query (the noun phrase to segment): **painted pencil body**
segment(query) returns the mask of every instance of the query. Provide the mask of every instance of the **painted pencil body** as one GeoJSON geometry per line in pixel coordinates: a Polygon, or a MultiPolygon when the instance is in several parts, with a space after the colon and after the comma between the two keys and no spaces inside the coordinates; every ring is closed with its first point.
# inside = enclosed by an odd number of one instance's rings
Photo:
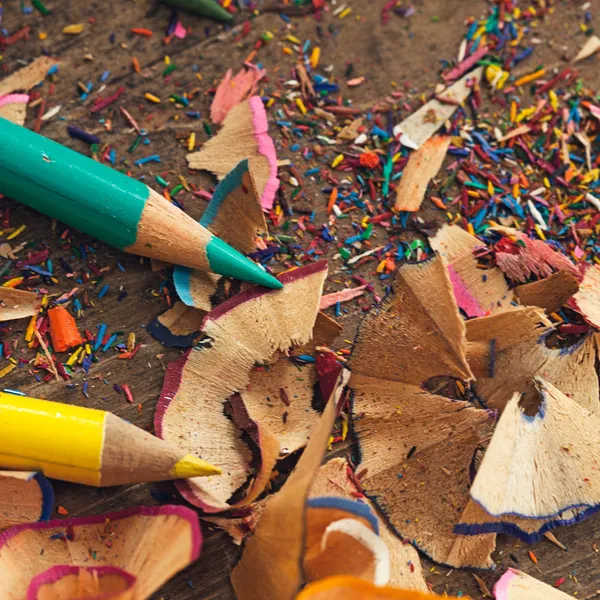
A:
{"type": "Polygon", "coordinates": [[[215,236],[189,216],[143,183],[33,132],[0,118],[0,192],[10,197],[120,249],[136,254],[205,271],[209,271],[275,288],[281,287],[280,283],[255,263],[215,236]]]}
{"type": "Polygon", "coordinates": [[[219,474],[219,469],[200,459],[182,452],[168,443],[107,412],[76,406],[4,393],[0,393],[0,467],[43,471],[48,477],[95,486],[117,485],[219,474]]]}

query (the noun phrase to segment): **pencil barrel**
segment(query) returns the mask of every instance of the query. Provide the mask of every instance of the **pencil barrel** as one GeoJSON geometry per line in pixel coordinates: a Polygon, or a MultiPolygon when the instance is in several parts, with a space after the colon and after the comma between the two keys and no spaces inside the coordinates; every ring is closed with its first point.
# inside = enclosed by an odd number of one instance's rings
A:
{"type": "Polygon", "coordinates": [[[137,227],[148,196],[148,186],[90,158],[0,117],[0,192],[13,199],[122,250],[136,242],[137,227]]]}

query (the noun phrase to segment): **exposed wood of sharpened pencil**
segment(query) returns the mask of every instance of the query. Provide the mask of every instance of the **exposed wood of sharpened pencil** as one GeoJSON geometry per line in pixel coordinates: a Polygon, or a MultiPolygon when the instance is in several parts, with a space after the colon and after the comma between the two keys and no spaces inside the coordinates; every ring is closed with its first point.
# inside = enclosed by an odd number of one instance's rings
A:
{"type": "Polygon", "coordinates": [[[101,458],[101,486],[120,485],[143,481],[159,481],[173,478],[176,464],[184,457],[185,453],[168,443],[139,428],[133,426],[113,414],[107,413],[104,428],[105,434],[101,458]]]}
{"type": "Polygon", "coordinates": [[[193,219],[152,189],[148,187],[148,197],[141,215],[137,231],[137,237],[135,243],[125,248],[126,251],[143,256],[204,271],[212,271],[206,252],[206,247],[213,237],[209,230],[201,226],[193,219]]]}

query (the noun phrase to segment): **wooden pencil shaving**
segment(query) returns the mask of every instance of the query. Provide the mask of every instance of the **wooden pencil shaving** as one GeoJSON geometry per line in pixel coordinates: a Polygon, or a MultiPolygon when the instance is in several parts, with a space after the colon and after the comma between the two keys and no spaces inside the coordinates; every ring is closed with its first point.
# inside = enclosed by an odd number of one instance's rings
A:
{"type": "Polygon", "coordinates": [[[446,103],[434,98],[393,128],[394,137],[399,137],[401,143],[409,148],[418,149],[439,130],[454,113],[458,107],[466,101],[474,86],[480,82],[483,71],[483,67],[478,67],[447,88],[443,93],[446,103]]]}
{"type": "Polygon", "coordinates": [[[566,351],[559,348],[549,348],[546,343],[549,334],[553,331],[552,324],[539,308],[522,307],[515,310],[468,321],[466,325],[468,345],[467,354],[471,367],[477,379],[474,385],[475,391],[488,408],[502,411],[515,392],[523,394],[525,403],[530,401],[535,404],[537,397],[533,380],[536,375],[542,377],[560,389],[581,406],[593,413],[600,415],[600,388],[595,366],[597,355],[597,345],[594,336],[587,336],[566,351]]]}
{"type": "Polygon", "coordinates": [[[544,583],[525,573],[516,569],[510,568],[504,574],[495,585],[493,590],[496,600],[573,600],[573,597],[559,590],[554,587],[544,583]]]}
{"type": "Polygon", "coordinates": [[[206,312],[192,307],[187,306],[182,302],[176,301],[174,306],[158,317],[148,325],[147,331],[164,345],[168,347],[174,347],[187,348],[193,346],[195,342],[199,339],[202,322],[206,312]]]}
{"type": "MultiPolygon", "coordinates": [[[[418,553],[412,545],[406,543],[392,531],[384,519],[377,516],[380,536],[387,546],[390,556],[390,572],[388,585],[393,587],[426,592],[428,590],[418,553]]],[[[357,480],[347,460],[340,458],[333,458],[319,468],[310,488],[310,497],[332,496],[344,498],[351,500],[358,498],[372,509],[376,516],[376,510],[374,504],[362,494],[355,484],[357,480]],[[348,475],[353,473],[353,479],[348,475]]]]}
{"type": "Polygon", "coordinates": [[[503,236],[500,242],[496,244],[496,263],[508,279],[516,283],[525,283],[532,277],[541,279],[550,275],[555,271],[564,270],[572,273],[575,277],[579,277],[579,273],[575,266],[568,258],[540,240],[534,240],[518,230],[497,226],[490,229],[503,236]]]}
{"type": "MultiPolygon", "coordinates": [[[[561,270],[545,278],[531,283],[519,285],[514,288],[514,294],[522,305],[535,306],[542,308],[549,314],[556,312],[576,294],[580,288],[579,280],[569,271],[561,270]]],[[[581,312],[586,309],[580,309],[581,312]]],[[[600,325],[600,318],[598,322],[600,325]]]]}
{"type": "MultiPolygon", "coordinates": [[[[166,505],[161,507],[134,507],[118,513],[60,521],[50,521],[44,524],[27,524],[16,526],[0,534],[0,571],[3,599],[10,600],[76,597],[63,595],[70,589],[78,590],[75,584],[89,581],[79,569],[100,569],[94,574],[97,581],[107,574],[118,575],[116,582],[113,576],[111,584],[118,584],[117,592],[129,593],[124,598],[147,599],[166,581],[199,557],[202,539],[197,515],[187,507],[166,505]]],[[[104,581],[100,591],[115,591],[115,587],[110,588],[111,581],[104,581]]]]}
{"type": "Polygon", "coordinates": [[[576,63],[586,59],[595,54],[600,50],[600,38],[595,35],[591,35],[585,42],[579,51],[577,55],[573,58],[572,63],[576,63]]]}
{"type": "Polygon", "coordinates": [[[520,394],[515,394],[504,410],[471,488],[471,496],[490,514],[496,516],[510,514],[531,518],[549,518],[573,507],[596,508],[600,503],[600,479],[597,475],[595,466],[600,460],[600,446],[597,439],[600,428],[600,420],[549,383],[538,377],[534,382],[538,395],[537,406],[523,405],[520,394]]]}
{"type": "Polygon", "coordinates": [[[33,316],[38,312],[39,304],[39,296],[35,293],[0,286],[0,322],[24,318],[33,316]]]}
{"type": "Polygon", "coordinates": [[[446,269],[441,259],[433,258],[423,263],[401,267],[394,278],[394,293],[364,318],[360,326],[350,363],[352,374],[354,427],[359,446],[360,468],[367,472],[360,482],[400,535],[411,540],[434,560],[453,566],[490,567],[490,554],[495,545],[495,535],[468,538],[452,533],[460,512],[468,503],[469,467],[477,450],[491,430],[492,423],[488,412],[473,408],[466,402],[458,402],[427,392],[420,386],[435,376],[455,377],[467,381],[473,378],[466,359],[465,329],[453,297],[446,269]]]}
{"type": "Polygon", "coordinates": [[[218,86],[210,108],[211,120],[217,124],[221,124],[233,107],[254,94],[260,81],[266,74],[265,70],[257,68],[253,66],[249,68],[244,68],[232,77],[232,69],[228,70],[225,76],[218,86]]]}
{"type": "Polygon", "coordinates": [[[451,137],[437,135],[429,139],[417,150],[412,153],[404,170],[396,191],[396,198],[394,206],[394,211],[406,211],[415,212],[419,210],[424,199],[428,184],[438,174],[450,144],[451,137]]]}
{"type": "Polygon", "coordinates": [[[223,179],[241,160],[248,159],[250,172],[256,184],[263,209],[267,210],[272,207],[276,191],[279,186],[277,175],[276,155],[273,143],[267,132],[268,129],[266,115],[262,101],[257,95],[233,107],[226,116],[222,128],[219,133],[206,142],[201,150],[187,155],[188,164],[191,169],[204,169],[213,172],[219,179],[223,179]]]}
{"type": "Polygon", "coordinates": [[[25,94],[14,94],[18,91],[24,92],[28,91],[44,79],[49,69],[55,64],[55,60],[46,56],[41,56],[36,59],[26,66],[3,79],[0,83],[0,117],[4,118],[22,126],[25,122],[27,105],[29,101],[29,95],[25,94]]]}
{"type": "Polygon", "coordinates": [[[280,491],[269,499],[254,533],[247,541],[240,561],[232,572],[232,584],[239,600],[257,600],[267,598],[293,598],[304,582],[302,564],[305,553],[306,503],[311,484],[321,463],[335,418],[337,410],[337,403],[347,380],[347,373],[338,363],[335,372],[336,381],[331,390],[324,412],[310,436],[310,440],[295,468],[280,491]],[[262,574],[258,579],[256,573],[262,574]]]}
{"type": "Polygon", "coordinates": [[[441,255],[446,262],[455,297],[459,307],[463,310],[468,317],[479,317],[513,308],[514,294],[509,288],[503,273],[495,266],[485,269],[479,269],[475,252],[485,246],[483,242],[456,225],[445,225],[429,240],[433,249],[441,255]]]}
{"type": "Polygon", "coordinates": [[[248,418],[248,426],[252,429],[261,454],[259,475],[238,503],[228,504],[230,497],[250,476],[251,451],[242,438],[241,431],[223,412],[225,402],[232,394],[243,391],[249,383],[251,370],[255,363],[266,363],[273,360],[277,352],[286,352],[290,346],[305,344],[310,339],[318,311],[318,306],[327,269],[326,263],[320,262],[291,272],[281,277],[286,286],[271,293],[257,287],[235,296],[207,315],[203,325],[203,333],[211,338],[210,344],[201,350],[193,350],[169,367],[155,420],[157,434],[175,444],[214,459],[225,468],[225,475],[204,480],[192,479],[178,483],[179,489],[189,501],[212,513],[251,503],[265,488],[280,450],[279,442],[267,427],[248,418]],[[230,441],[223,445],[223,439],[230,441]]]}
{"type": "Polygon", "coordinates": [[[32,522],[48,518],[53,506],[54,499],[51,483],[42,475],[35,472],[11,471],[0,471],[0,531],[9,527],[23,523],[32,522]]]}
{"type": "Polygon", "coordinates": [[[591,265],[585,270],[583,278],[579,285],[579,289],[573,296],[568,305],[574,309],[582,315],[585,321],[597,329],[600,329],[600,267],[597,265],[591,265]]]}
{"type": "Polygon", "coordinates": [[[254,179],[249,169],[249,160],[243,160],[219,183],[208,206],[199,223],[208,228],[212,233],[243,253],[251,253],[257,250],[257,238],[268,233],[265,217],[260,204],[260,200],[254,179]]]}
{"type": "MultiPolygon", "coordinates": [[[[199,223],[241,253],[251,253],[259,249],[259,238],[268,233],[266,223],[254,181],[250,173],[248,160],[241,160],[225,177],[217,186],[209,203],[199,223]]],[[[210,311],[212,307],[212,297],[216,292],[220,276],[213,273],[177,266],[175,266],[173,278],[176,290],[183,302],[189,306],[205,311],[210,311]]]]}
{"type": "Polygon", "coordinates": [[[560,512],[555,516],[547,518],[530,518],[507,514],[494,516],[485,511],[477,502],[470,500],[454,530],[457,533],[464,535],[478,535],[484,533],[502,533],[512,535],[527,543],[533,543],[550,534],[548,530],[556,527],[573,524],[587,517],[586,507],[572,508],[560,512]]]}
{"type": "Polygon", "coordinates": [[[313,365],[307,365],[300,370],[286,358],[282,358],[270,367],[253,370],[248,388],[240,393],[241,397],[251,419],[265,424],[278,440],[281,454],[286,455],[303,447],[307,442],[309,433],[319,418],[319,413],[313,406],[316,373],[313,365]]]}
{"type": "Polygon", "coordinates": [[[18,91],[28,91],[43,80],[51,67],[56,64],[56,60],[47,56],[40,56],[34,60],[28,65],[6,77],[0,83],[0,97],[18,91]]]}

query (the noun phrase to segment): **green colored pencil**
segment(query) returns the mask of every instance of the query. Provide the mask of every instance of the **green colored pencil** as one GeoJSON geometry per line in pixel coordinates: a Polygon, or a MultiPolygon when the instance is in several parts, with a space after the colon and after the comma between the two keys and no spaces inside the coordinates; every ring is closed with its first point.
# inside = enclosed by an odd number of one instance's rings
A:
{"type": "Polygon", "coordinates": [[[227,22],[233,20],[233,15],[227,11],[219,4],[214,0],[162,0],[168,5],[184,9],[204,17],[210,18],[219,21],[223,21],[227,22]]]}
{"type": "Polygon", "coordinates": [[[39,211],[127,252],[205,271],[209,271],[273,288],[281,288],[281,283],[252,261],[217,237],[159,194],[141,182],[5,119],[0,118],[0,192],[39,211]]]}

